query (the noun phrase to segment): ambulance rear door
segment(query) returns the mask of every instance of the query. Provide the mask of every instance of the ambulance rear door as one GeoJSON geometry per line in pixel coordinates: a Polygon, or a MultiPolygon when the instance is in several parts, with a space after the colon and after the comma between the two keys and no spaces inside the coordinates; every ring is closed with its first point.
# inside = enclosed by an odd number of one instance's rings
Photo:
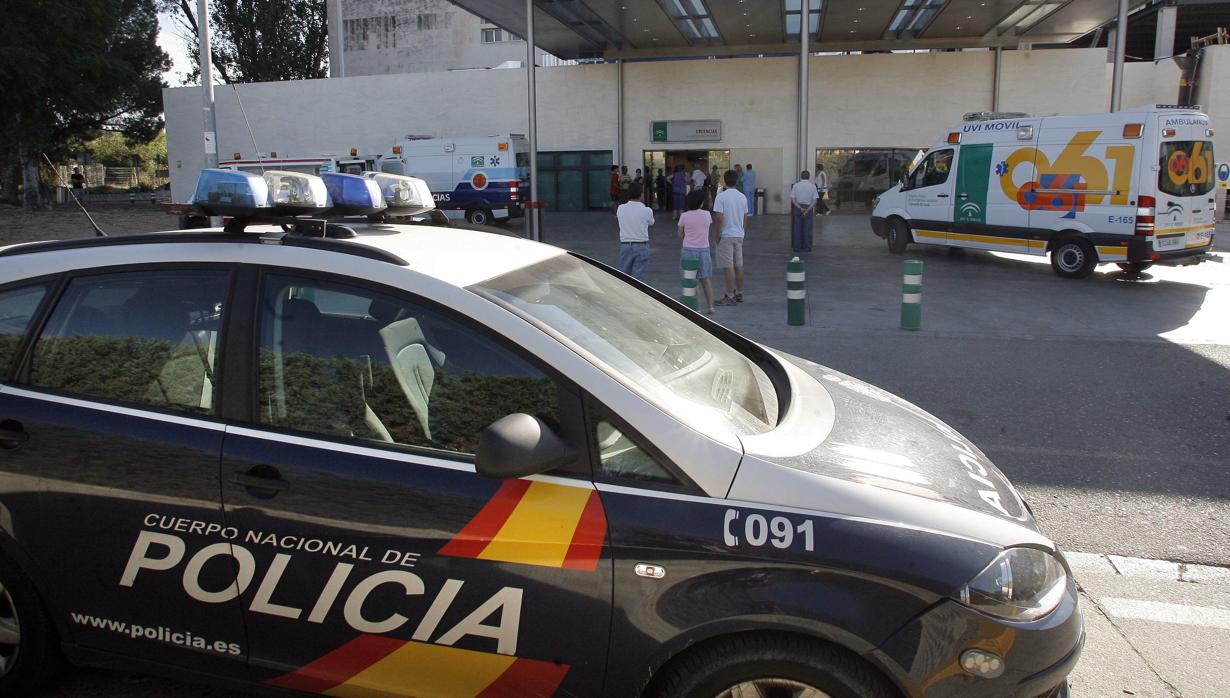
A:
{"type": "Polygon", "coordinates": [[[1212,138],[1208,136],[1208,119],[1204,114],[1194,113],[1165,113],[1158,116],[1160,141],[1156,155],[1156,205],[1154,251],[1169,252],[1209,245],[1213,235],[1215,206],[1213,190],[1215,180],[1212,138]]]}

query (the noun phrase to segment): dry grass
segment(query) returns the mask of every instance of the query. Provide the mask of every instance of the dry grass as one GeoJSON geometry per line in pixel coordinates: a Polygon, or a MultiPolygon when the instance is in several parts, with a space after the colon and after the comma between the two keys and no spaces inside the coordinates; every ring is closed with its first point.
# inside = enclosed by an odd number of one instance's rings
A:
{"type": "MultiPolygon", "coordinates": [[[[28,211],[0,204],[0,246],[19,242],[87,237],[95,235],[87,218],[74,206],[60,206],[50,211],[28,211]]],[[[115,235],[172,230],[177,228],[177,217],[166,214],[162,207],[148,204],[92,206],[87,203],[86,207],[104,232],[115,235]]]]}

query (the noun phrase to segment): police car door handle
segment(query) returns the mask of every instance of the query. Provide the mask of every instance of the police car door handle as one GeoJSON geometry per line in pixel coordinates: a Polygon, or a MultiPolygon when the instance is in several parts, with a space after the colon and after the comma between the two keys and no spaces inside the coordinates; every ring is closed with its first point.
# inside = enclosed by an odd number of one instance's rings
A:
{"type": "Polygon", "coordinates": [[[289,489],[289,482],[281,478],[277,470],[269,466],[256,466],[246,471],[236,471],[230,478],[230,483],[251,489],[278,492],[289,489]]]}
{"type": "Polygon", "coordinates": [[[0,422],[0,449],[4,449],[8,450],[15,449],[29,440],[29,434],[24,429],[20,422],[13,420],[4,420],[0,422]]]}

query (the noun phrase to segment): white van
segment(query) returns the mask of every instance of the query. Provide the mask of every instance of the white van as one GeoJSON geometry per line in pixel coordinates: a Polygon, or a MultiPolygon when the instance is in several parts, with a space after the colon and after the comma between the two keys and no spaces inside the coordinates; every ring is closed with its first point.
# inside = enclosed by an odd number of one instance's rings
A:
{"type": "Polygon", "coordinates": [[[891,252],[902,253],[910,242],[1051,256],[1052,267],[1061,277],[1084,278],[1100,263],[1116,263],[1125,270],[1140,271],[1154,264],[1187,264],[1206,260],[1213,239],[1215,206],[1212,132],[1208,117],[1197,108],[1153,105],[1113,113],[1039,117],[972,114],[938,141],[900,183],[877,198],[871,220],[874,233],[887,240],[891,252]]]}
{"type": "Polygon", "coordinates": [[[399,140],[381,156],[378,165],[380,171],[394,174],[415,176],[425,180],[433,193],[437,208],[458,216],[464,214],[467,221],[477,224],[489,224],[524,215],[522,192],[528,195],[530,170],[528,141],[523,134],[504,134],[442,138],[409,137],[399,140]]]}
{"type": "Polygon", "coordinates": [[[328,155],[297,158],[278,157],[276,151],[268,158],[243,158],[241,153],[235,153],[233,159],[219,161],[219,168],[255,173],[259,174],[266,170],[274,169],[292,171],[318,176],[323,173],[334,172],[349,174],[362,174],[363,172],[376,170],[377,156],[359,154],[353,148],[350,155],[328,155]]]}

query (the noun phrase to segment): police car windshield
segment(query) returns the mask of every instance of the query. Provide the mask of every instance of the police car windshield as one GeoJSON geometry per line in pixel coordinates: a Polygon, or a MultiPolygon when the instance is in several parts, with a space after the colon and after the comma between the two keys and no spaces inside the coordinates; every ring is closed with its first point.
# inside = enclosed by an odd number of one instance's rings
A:
{"type": "Polygon", "coordinates": [[[748,357],[680,313],[606,271],[569,255],[561,255],[477,284],[470,289],[536,323],[617,378],[624,381],[682,421],[703,430],[720,424],[744,434],[764,433],[774,428],[778,421],[778,394],[768,375],[748,357]]]}

